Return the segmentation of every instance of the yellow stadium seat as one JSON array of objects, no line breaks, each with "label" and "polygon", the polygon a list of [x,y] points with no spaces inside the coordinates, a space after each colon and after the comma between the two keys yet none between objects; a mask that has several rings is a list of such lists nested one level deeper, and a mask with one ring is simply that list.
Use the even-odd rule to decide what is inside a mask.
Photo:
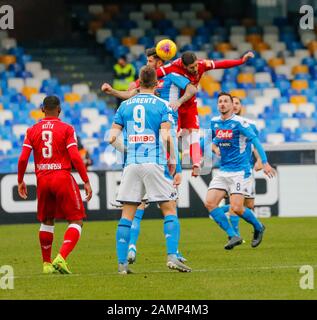
[{"label": "yellow stadium seat", "polygon": [[284,59],[282,58],[270,58],[268,62],[269,66],[273,68],[284,64]]},{"label": "yellow stadium seat", "polygon": [[16,57],[13,55],[1,55],[0,58],[0,63],[6,64],[7,65],[16,63]]},{"label": "yellow stadium seat", "polygon": [[130,46],[138,44],[137,43],[137,38],[133,37],[123,37],[122,40],[122,45],[130,47]]},{"label": "yellow stadium seat", "polygon": [[234,89],[236,90],[231,90],[230,93],[231,96],[235,96],[241,99],[247,98],[246,97],[246,91],[243,89]]},{"label": "yellow stadium seat", "polygon": [[22,94],[26,97],[29,102],[30,100],[30,98],[32,94],[34,94],[38,93],[38,89],[33,87],[24,87],[22,90]]},{"label": "yellow stadium seat", "polygon": [[220,43],[216,46],[216,50],[220,52],[224,53],[228,51],[231,51],[232,49],[232,47],[230,43],[228,43],[222,42],[224,43]]},{"label": "yellow stadium seat", "polygon": [[237,78],[237,82],[240,83],[254,83],[254,75],[251,73],[240,73]]},{"label": "yellow stadium seat", "polygon": [[105,12],[109,12],[110,14],[114,15],[118,14],[120,10],[118,5],[114,4],[109,4],[104,6],[104,10]]},{"label": "yellow stadium seat", "polygon": [[189,27],[183,27],[181,30],[181,35],[192,36],[194,36],[196,32],[195,28]]},{"label": "yellow stadium seat", "polygon": [[308,102],[307,101],[307,97],[306,96],[298,95],[296,96],[291,96],[290,98],[290,102],[297,105],[304,103]]},{"label": "yellow stadium seat", "polygon": [[203,107],[198,107],[198,113],[200,116],[204,116],[212,114],[211,113],[211,108],[208,106],[201,106]]},{"label": "yellow stadium seat", "polygon": [[4,108],[2,104],[0,102],[0,110],[3,110]]},{"label": "yellow stadium seat", "polygon": [[308,84],[307,80],[293,80],[291,85],[292,87],[292,89],[299,90],[307,89],[308,88]]},{"label": "yellow stadium seat", "polygon": [[270,48],[270,47],[267,43],[263,42],[258,42],[260,43],[256,43],[253,45],[254,51],[255,49],[258,53],[259,52],[266,50],[269,50]]},{"label": "yellow stadium seat", "polygon": [[204,75],[201,80],[200,83],[201,88],[205,91],[211,96],[213,96],[215,92],[220,91],[221,89],[221,84],[213,80],[211,76],[207,75]]},{"label": "yellow stadium seat", "polygon": [[38,109],[34,109],[30,111],[30,117],[36,121],[40,120],[40,119],[44,118],[44,112],[43,114],[42,110]]},{"label": "yellow stadium seat", "polygon": [[246,39],[248,43],[249,41],[254,47],[257,44],[262,42],[262,38],[261,35],[257,34],[249,34],[251,35],[247,35]]},{"label": "yellow stadium seat", "polygon": [[312,55],[317,51],[317,41],[313,40],[315,41],[311,41],[308,45],[308,49]]},{"label": "yellow stadium seat", "polygon": [[298,66],[294,66],[292,70],[292,73],[295,75],[300,73],[304,73],[305,74],[309,72],[309,69],[307,65],[296,65]]},{"label": "yellow stadium seat", "polygon": [[71,104],[73,104],[77,102],[80,102],[81,99],[79,94],[75,93],[66,93],[64,96],[65,102],[67,102]]}]

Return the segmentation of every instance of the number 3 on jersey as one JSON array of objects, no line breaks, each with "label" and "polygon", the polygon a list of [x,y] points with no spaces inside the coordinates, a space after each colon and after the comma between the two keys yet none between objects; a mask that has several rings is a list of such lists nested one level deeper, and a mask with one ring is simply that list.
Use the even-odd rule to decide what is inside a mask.
[{"label": "number 3 on jersey", "polygon": [[44,158],[51,158],[52,156],[52,142],[53,136],[52,131],[42,131],[42,141],[44,141],[45,148],[44,146],[42,149],[42,154]]},{"label": "number 3 on jersey", "polygon": [[145,128],[145,110],[143,105],[136,105],[133,111],[133,116],[135,124],[134,125],[134,130],[139,133],[143,132]]}]

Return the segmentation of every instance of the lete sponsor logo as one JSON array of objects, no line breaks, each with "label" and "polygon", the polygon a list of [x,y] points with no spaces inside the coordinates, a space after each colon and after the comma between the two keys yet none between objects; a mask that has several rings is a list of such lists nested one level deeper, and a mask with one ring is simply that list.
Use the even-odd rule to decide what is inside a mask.
[{"label": "lete sponsor logo", "polygon": [[224,140],[231,140],[233,137],[233,131],[231,130],[221,129],[217,129],[216,132],[216,138]]},{"label": "lete sponsor logo", "polygon": [[147,134],[140,134],[138,135],[129,135],[129,143],[133,144],[138,143],[154,143],[155,141],[155,135],[153,134],[145,135]]}]

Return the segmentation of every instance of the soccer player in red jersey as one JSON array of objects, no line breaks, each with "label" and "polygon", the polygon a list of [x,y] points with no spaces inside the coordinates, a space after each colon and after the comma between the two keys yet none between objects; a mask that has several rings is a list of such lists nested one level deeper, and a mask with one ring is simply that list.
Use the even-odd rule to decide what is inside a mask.
[{"label": "soccer player in red jersey", "polygon": [[[84,187],[86,194],[86,201],[90,200],[92,196],[92,191],[86,169],[78,151],[76,135],[73,127],[63,122],[58,118],[61,111],[60,102],[58,98],[54,96],[47,96],[43,102],[42,110],[45,114],[45,118],[27,130],[22,151],[18,164],[18,190],[19,194],[23,199],[27,199],[27,187],[23,180],[31,150],[34,154],[35,170],[37,179],[38,219],[41,223],[39,234],[39,239],[41,247],[43,262],[43,273],[53,273],[58,271],[64,274],[71,273],[66,262],[67,256],[72,252],[80,237],[84,218],[86,217],[85,211],[78,186],[71,174],[72,163],[85,184]],[[55,219],[63,219],[67,220],[69,224],[64,236],[64,241],[59,253],[52,263],[51,258],[51,253],[54,231],[54,223]]]},{"label": "soccer player in red jersey", "polygon": [[[200,80],[205,71],[216,69],[225,69],[235,67],[244,64],[249,59],[254,57],[254,54],[250,51],[245,54],[242,58],[235,60],[223,60],[217,61],[205,59],[197,59],[195,52],[187,51],[182,54],[181,58],[177,59],[170,64],[164,65],[157,70],[157,75],[159,78],[164,76],[169,73],[177,73],[189,78],[192,84],[198,86]],[[178,126],[182,131],[181,133],[190,146],[190,155],[192,159],[193,167],[193,176],[197,176],[199,172],[201,160],[200,140],[199,131],[199,122],[197,105],[196,95],[181,105],[178,110],[179,120]]]}]

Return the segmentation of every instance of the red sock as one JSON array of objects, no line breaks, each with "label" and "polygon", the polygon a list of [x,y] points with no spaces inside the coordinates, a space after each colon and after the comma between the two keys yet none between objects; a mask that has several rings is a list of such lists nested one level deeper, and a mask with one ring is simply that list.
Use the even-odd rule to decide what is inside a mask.
[{"label": "red sock", "polygon": [[192,161],[193,165],[200,165],[201,159],[201,150],[200,145],[197,141],[196,143],[192,143],[190,146],[190,154]]},{"label": "red sock", "polygon": [[60,250],[60,253],[63,258],[66,259],[67,257],[72,251],[76,245],[80,237],[81,233],[81,228],[79,225],[75,224],[70,224],[67,229],[64,236],[64,241],[62,246]]},{"label": "red sock", "polygon": [[53,240],[54,234],[54,226],[51,226],[42,224],[40,228],[39,235],[39,239],[41,247],[42,255],[43,262],[47,262],[51,263],[51,253]]}]

